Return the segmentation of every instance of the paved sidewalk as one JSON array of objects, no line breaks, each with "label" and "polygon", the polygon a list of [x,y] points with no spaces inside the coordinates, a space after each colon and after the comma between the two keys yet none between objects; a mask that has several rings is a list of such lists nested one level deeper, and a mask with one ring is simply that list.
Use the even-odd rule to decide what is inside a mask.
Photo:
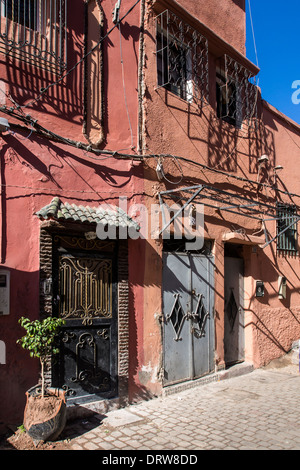
[{"label": "paved sidewalk", "polygon": [[68,424],[68,432],[73,434],[70,443],[72,450],[104,450],[108,451],[165,450],[173,451],[216,450],[300,450],[300,375],[295,367],[292,372],[288,369],[256,370],[245,375],[203,385],[171,395],[127,407],[127,408],[109,412],[104,416],[97,415],[90,419]]}]

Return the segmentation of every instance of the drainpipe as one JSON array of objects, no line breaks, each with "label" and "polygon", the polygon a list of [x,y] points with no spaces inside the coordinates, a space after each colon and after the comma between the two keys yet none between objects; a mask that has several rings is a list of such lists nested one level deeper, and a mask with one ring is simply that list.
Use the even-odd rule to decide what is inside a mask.
[{"label": "drainpipe", "polygon": [[141,0],[140,26],[139,51],[139,57],[138,80],[138,140],[137,145],[138,143],[138,150],[137,148],[139,154],[143,153],[144,149],[143,142],[143,104],[144,82],[143,72],[144,68],[144,36],[145,14],[145,0]]}]

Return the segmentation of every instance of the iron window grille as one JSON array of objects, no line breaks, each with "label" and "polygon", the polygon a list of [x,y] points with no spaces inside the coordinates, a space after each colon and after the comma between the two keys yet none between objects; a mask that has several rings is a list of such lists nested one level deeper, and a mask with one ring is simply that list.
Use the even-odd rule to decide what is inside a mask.
[{"label": "iron window grille", "polygon": [[277,249],[281,251],[296,253],[297,251],[297,224],[298,220],[296,208],[295,206],[287,204],[279,203],[277,206]]},{"label": "iron window grille", "polygon": [[61,73],[65,70],[67,61],[67,49],[66,45],[67,35],[67,0],[0,0],[0,51],[7,55],[37,66],[57,73]]},{"label": "iron window grille", "polygon": [[227,122],[239,128],[245,120],[249,123],[257,117],[257,94],[258,90],[254,82],[254,75],[242,65],[228,55],[224,55],[217,63],[216,88],[217,106],[217,116]]},{"label": "iron window grille", "polygon": [[157,30],[156,35],[157,75],[158,87],[163,87],[187,101],[199,105],[207,104],[209,100],[208,71],[208,40],[197,31],[168,10],[157,16],[156,23]]}]

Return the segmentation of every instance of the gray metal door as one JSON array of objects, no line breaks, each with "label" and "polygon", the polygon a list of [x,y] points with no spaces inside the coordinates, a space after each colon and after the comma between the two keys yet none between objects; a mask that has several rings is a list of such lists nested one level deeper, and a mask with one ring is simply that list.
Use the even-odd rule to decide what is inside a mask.
[{"label": "gray metal door", "polygon": [[243,259],[237,258],[225,257],[225,287],[224,285],[225,299],[224,328],[224,346],[225,362],[227,366],[244,360],[244,287],[243,264]]},{"label": "gray metal door", "polygon": [[214,351],[213,286],[213,261],[212,257],[202,255],[170,253],[163,253],[163,302],[164,324],[164,386],[196,378],[211,372],[214,368]]}]

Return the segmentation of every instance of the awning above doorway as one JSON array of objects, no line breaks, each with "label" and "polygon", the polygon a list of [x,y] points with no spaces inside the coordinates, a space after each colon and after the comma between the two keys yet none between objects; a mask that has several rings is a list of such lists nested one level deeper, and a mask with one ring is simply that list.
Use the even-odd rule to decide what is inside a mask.
[{"label": "awning above doorway", "polygon": [[238,232],[227,232],[223,234],[222,239],[223,242],[240,244],[249,245],[264,245],[265,241],[265,238],[246,234]]},{"label": "awning above doorway", "polygon": [[59,197],[54,197],[50,203],[35,213],[42,220],[52,220],[70,222],[76,222],[86,224],[98,224],[107,225],[115,227],[123,227],[132,228],[139,231],[140,227],[138,223],[133,220],[126,212],[116,206],[106,204],[102,206],[94,207],[71,204],[67,202],[62,202]]}]

